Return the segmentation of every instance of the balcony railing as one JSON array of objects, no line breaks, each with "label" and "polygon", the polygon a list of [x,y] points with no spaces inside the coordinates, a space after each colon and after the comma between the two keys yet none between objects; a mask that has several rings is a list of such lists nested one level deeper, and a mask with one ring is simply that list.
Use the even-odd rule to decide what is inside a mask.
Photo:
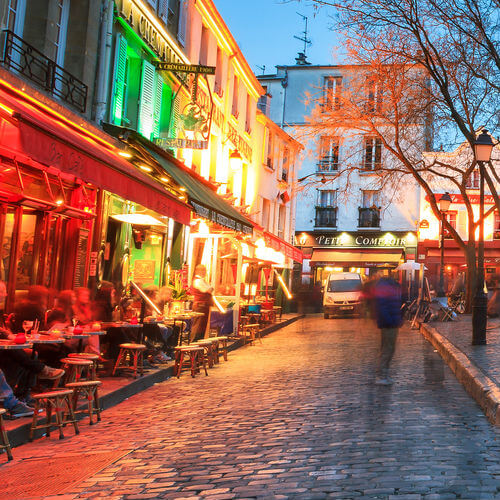
[{"label": "balcony railing", "polygon": [[359,207],[359,214],[358,227],[363,228],[380,228],[380,209],[376,208],[369,208]]},{"label": "balcony railing", "polygon": [[315,227],[337,227],[337,207],[325,207],[317,206],[316,208]]},{"label": "balcony railing", "polygon": [[333,157],[325,157],[323,158],[317,162],[317,171],[320,172],[336,172],[338,169],[338,160],[337,160]]},{"label": "balcony railing", "polygon": [[88,91],[88,87],[81,81],[62,68],[34,47],[30,45],[10,30],[4,30],[5,40],[2,63],[11,70],[20,74],[27,78],[51,94],[74,107],[79,111],[84,113],[86,109],[86,104]]}]

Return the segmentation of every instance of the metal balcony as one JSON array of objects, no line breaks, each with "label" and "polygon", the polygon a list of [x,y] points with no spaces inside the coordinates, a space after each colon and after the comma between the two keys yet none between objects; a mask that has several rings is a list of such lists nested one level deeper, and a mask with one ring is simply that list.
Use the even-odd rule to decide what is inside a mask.
[{"label": "metal balcony", "polygon": [[337,225],[337,207],[327,207],[317,206],[316,209],[315,223],[315,227],[328,227],[335,228]]},{"label": "metal balcony", "polygon": [[363,228],[380,228],[380,209],[376,208],[369,208],[359,207],[359,212],[358,227]]},{"label": "metal balcony", "polygon": [[1,62],[9,69],[25,77],[55,97],[67,103],[83,113],[85,112],[88,92],[88,87],[80,80],[72,75],[14,33],[9,30],[4,30],[4,48]]}]

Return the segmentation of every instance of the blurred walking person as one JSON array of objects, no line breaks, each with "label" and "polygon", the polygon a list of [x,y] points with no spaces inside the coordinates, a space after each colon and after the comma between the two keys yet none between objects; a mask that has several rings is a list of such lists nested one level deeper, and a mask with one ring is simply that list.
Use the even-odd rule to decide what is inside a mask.
[{"label": "blurred walking person", "polygon": [[402,318],[401,307],[402,303],[401,296],[401,288],[398,282],[391,277],[381,277],[376,283],[373,290],[374,303],[377,326],[381,332],[381,343],[375,384],[380,385],[391,385],[393,382],[389,375],[389,367],[395,351],[396,341],[399,329],[402,323]]}]

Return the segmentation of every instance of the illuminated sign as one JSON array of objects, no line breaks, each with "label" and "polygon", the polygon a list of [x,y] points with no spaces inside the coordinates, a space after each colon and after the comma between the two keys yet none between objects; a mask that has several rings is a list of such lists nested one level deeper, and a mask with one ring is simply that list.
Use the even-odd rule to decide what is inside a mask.
[{"label": "illuminated sign", "polygon": [[196,140],[177,138],[155,138],[154,143],[158,146],[164,149],[193,149],[200,150],[208,148],[208,141],[200,140]]},{"label": "illuminated sign", "polygon": [[356,248],[404,248],[408,246],[415,246],[416,238],[414,232],[360,233],[349,233],[345,232],[339,233],[312,233],[300,232],[296,234],[295,240],[297,245],[308,247],[333,247]]},{"label": "illuminated sign", "polygon": [[420,222],[419,227],[425,229],[429,228],[429,221],[425,219]]},{"label": "illuminated sign", "polygon": [[230,123],[228,123],[228,128],[227,137],[241,154],[249,161],[253,160],[252,159],[252,149],[251,147]]},{"label": "illuminated sign", "polygon": [[141,38],[163,62],[177,63],[184,66],[185,57],[179,49],[163,30],[158,20],[153,16],[148,11],[140,0],[115,0],[119,17],[123,19]]},{"label": "illuminated sign", "polygon": [[165,62],[159,62],[155,64],[158,70],[165,70],[178,72],[193,73],[203,74],[210,75],[214,75],[216,68],[212,66],[192,65],[179,63]]}]

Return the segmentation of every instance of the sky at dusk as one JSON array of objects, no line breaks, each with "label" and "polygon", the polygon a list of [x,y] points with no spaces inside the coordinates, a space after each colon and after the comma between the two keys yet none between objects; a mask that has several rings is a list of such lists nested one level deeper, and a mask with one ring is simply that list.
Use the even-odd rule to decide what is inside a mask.
[{"label": "sky at dusk", "polygon": [[256,66],[265,66],[265,73],[275,73],[275,65],[294,64],[298,52],[303,50],[303,42],[295,39],[294,35],[303,36],[304,22],[297,12],[308,17],[308,36],[313,41],[307,50],[308,60],[313,64],[332,64],[336,62],[333,55],[333,49],[336,42],[334,32],[329,29],[333,22],[333,9],[324,7],[316,11],[311,1],[305,0],[299,1],[293,0],[215,0],[215,4],[232,33],[248,62],[256,74],[262,74],[262,70]]}]

